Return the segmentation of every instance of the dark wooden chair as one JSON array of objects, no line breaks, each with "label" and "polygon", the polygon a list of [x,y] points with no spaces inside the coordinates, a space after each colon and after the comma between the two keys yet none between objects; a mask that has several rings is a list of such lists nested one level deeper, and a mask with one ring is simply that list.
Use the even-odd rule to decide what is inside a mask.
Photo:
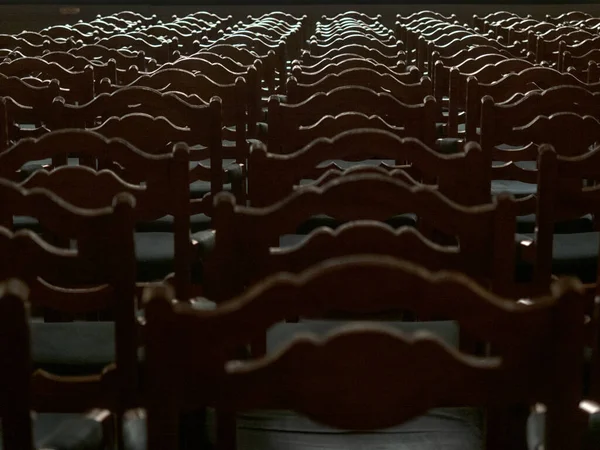
[{"label": "dark wooden chair", "polygon": [[[184,143],[176,144],[171,152],[152,155],[139,150],[124,140],[116,138],[110,139],[91,131],[67,129],[53,132],[38,139],[23,140],[2,154],[1,159],[2,175],[15,177],[16,172],[27,161],[35,161],[47,157],[56,158],[72,152],[100,161],[103,165],[98,169],[80,165],[63,165],[49,171],[43,169],[35,171],[20,184],[29,187],[44,187],[52,190],[72,204],[82,208],[98,208],[106,205],[114,195],[120,192],[130,192],[135,198],[134,224],[140,222],[148,222],[170,215],[174,218],[172,229],[165,231],[136,231],[135,236],[138,281],[159,281],[174,271],[174,280],[181,298],[189,297],[191,281],[190,274],[195,244],[191,241],[190,228],[189,171],[189,149]],[[29,216],[16,211],[13,216]]]},{"label": "dark wooden chair", "polygon": [[274,249],[290,249],[304,241],[306,235],[295,234],[298,226],[317,214],[324,214],[343,223],[354,220],[370,220],[385,221],[400,214],[415,213],[419,227],[428,232],[433,240],[443,235],[445,244],[454,245],[460,241],[460,248],[471,265],[469,273],[507,295],[513,295],[515,251],[514,241],[516,208],[513,201],[505,199],[495,204],[461,206],[449,200],[438,192],[437,186],[427,186],[407,182],[406,178],[397,179],[393,174],[371,173],[352,173],[318,185],[301,187],[277,203],[261,208],[246,207],[235,204],[235,200],[225,193],[218,197],[214,217],[215,243],[211,253],[204,260],[204,294],[212,300],[223,301],[243,291],[247,286],[260,279],[268,269],[270,252]]},{"label": "dark wooden chair", "polygon": [[[46,189],[33,188],[28,190],[2,178],[0,186],[3,207],[0,231],[2,251],[6,256],[0,265],[1,277],[18,277],[27,283],[29,290],[29,301],[33,307],[51,309],[75,317],[94,312],[110,311],[115,322],[86,322],[78,321],[58,323],[31,322],[32,359],[35,368],[42,368],[32,375],[30,387],[30,402],[24,406],[40,413],[84,413],[96,408],[105,409],[115,413],[119,419],[125,410],[137,401],[138,385],[137,351],[139,334],[135,313],[135,271],[133,231],[134,198],[126,194],[116,196],[112,207],[89,209],[76,208]],[[27,229],[14,233],[5,227],[13,215],[25,215],[37,218],[48,236],[70,239],[77,243],[77,248],[60,248]],[[96,431],[86,428],[94,442],[88,442],[89,448],[102,448],[102,427],[98,422]],[[42,427],[61,422],[60,417],[45,417]]]},{"label": "dark wooden chair", "polygon": [[268,115],[269,119],[267,147],[271,153],[291,153],[297,150],[307,143],[299,145],[295,140],[294,136],[301,127],[305,127],[315,124],[326,115],[336,116],[346,112],[358,112],[369,116],[374,115],[381,117],[390,125],[405,128],[405,136],[415,137],[433,149],[437,136],[436,124],[439,112],[435,100],[432,96],[426,96],[420,104],[406,104],[396,99],[393,95],[384,92],[378,93],[368,88],[357,86],[343,86],[327,92],[321,92],[298,104],[289,104],[283,103],[276,97],[270,97]]},{"label": "dark wooden chair", "polygon": [[[230,449],[251,444],[280,445],[284,438],[288,449],[319,445],[324,439],[353,448],[352,441],[371,442],[410,439],[398,428],[389,428],[424,414],[435,406],[476,406],[488,412],[486,448],[525,448],[525,424],[512,419],[500,426],[496,415],[514,406],[543,402],[547,409],[544,446],[550,449],[581,445],[579,405],[581,393],[580,351],[583,340],[583,298],[577,282],[565,280],[555,285],[552,296],[534,301],[533,305],[515,304],[489,294],[463,276],[446,273],[433,273],[412,264],[386,257],[361,256],[323,262],[299,274],[277,274],[214,311],[199,311],[184,305],[174,305],[170,293],[163,288],[147,294],[147,389],[153,394],[148,399],[148,449],[177,449],[178,411],[200,406],[213,406],[218,410],[217,449]],[[428,332],[407,333],[376,324],[349,325],[324,337],[302,335],[264,357],[241,361],[231,357],[234,350],[288,317],[321,317],[331,310],[350,309],[361,313],[399,307],[425,314],[438,313],[456,318],[461,327],[472,332],[496,348],[493,357],[476,358],[450,348]],[[288,431],[278,433],[259,428],[258,410],[291,410],[308,417],[301,434],[288,413]],[[244,417],[254,418],[254,431],[244,430]],[[331,429],[353,430],[351,439],[345,434],[332,434]],[[398,431],[384,436],[373,431],[385,428]],[[236,433],[235,414],[248,412],[239,418],[240,428]],[[438,442],[451,437],[437,434]],[[191,351],[188,342],[198,343]],[[459,436],[469,442],[467,433]]]}]

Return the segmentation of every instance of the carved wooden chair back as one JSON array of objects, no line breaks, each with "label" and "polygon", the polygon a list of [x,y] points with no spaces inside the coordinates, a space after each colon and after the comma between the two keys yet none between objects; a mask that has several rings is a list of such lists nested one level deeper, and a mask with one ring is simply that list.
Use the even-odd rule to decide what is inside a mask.
[{"label": "carved wooden chair back", "polygon": [[427,186],[384,173],[358,173],[333,179],[321,185],[305,186],[296,190],[290,195],[276,203],[262,208],[238,206],[230,195],[222,194],[218,197],[214,213],[215,246],[205,265],[204,287],[209,298],[222,301],[240,292],[247,286],[258,280],[269,272],[272,247],[278,248],[281,236],[295,232],[302,222],[317,214],[324,214],[342,221],[363,220],[386,220],[393,216],[409,212],[417,215],[417,222],[422,221],[447,237],[452,237],[455,246],[459,242],[462,263],[460,268],[479,280],[488,283],[496,290],[508,292],[512,289],[514,274],[514,242],[516,206],[512,200],[502,197],[497,203],[473,206],[461,206],[449,200],[439,192],[437,186]]},{"label": "carved wooden chair back", "polygon": [[120,49],[111,48],[97,44],[91,44],[69,50],[68,53],[78,56],[87,58],[91,61],[97,60],[104,61],[108,61],[114,59],[119,69],[126,69],[132,65],[135,65],[140,70],[146,70],[149,62],[146,57],[145,53],[142,51],[132,51],[124,48]]},{"label": "carved wooden chair back", "polygon": [[[468,70],[467,65],[450,69],[448,79],[448,121],[449,135],[455,138],[463,134],[458,131],[459,122],[458,117],[461,112],[465,113],[467,109],[467,84],[469,77],[474,77],[478,83],[490,84],[498,81],[509,74],[519,73],[529,68],[535,67],[533,63],[525,59],[517,58],[503,58],[498,61],[488,64],[483,65],[473,70]],[[474,120],[477,118],[477,110],[473,114],[469,113],[468,118]],[[473,124],[469,124],[468,128],[471,132],[473,128]],[[475,105],[474,101],[468,105]],[[468,126],[465,123],[465,132]],[[450,135],[450,130],[454,135]]]},{"label": "carved wooden chair back", "polygon": [[[374,115],[378,116],[393,126],[404,128],[405,135],[417,138],[430,147],[434,147],[436,139],[436,122],[439,110],[433,97],[429,95],[423,99],[423,103],[409,105],[401,102],[389,93],[377,93],[370,89],[358,86],[345,86],[326,92],[320,92],[301,103],[295,104],[289,104],[281,103],[277,97],[271,97],[268,110],[269,124],[268,149],[272,153],[292,153],[306,143],[298,145],[294,138],[300,128],[310,126],[321,120],[324,115],[336,116],[346,112],[358,112],[369,116]],[[332,137],[333,135],[322,135],[322,137]]]},{"label": "carved wooden chair back", "polygon": [[0,320],[2,324],[0,335],[0,359],[3,369],[1,377],[0,392],[1,403],[0,412],[0,419],[3,425],[2,442],[3,448],[7,450],[34,450],[31,414],[29,407],[30,401],[29,379],[31,374],[31,359],[29,327],[29,306],[28,301],[29,291],[26,285],[21,281],[14,278],[0,282]]},{"label": "carved wooden chair back", "polygon": [[515,102],[531,91],[536,91],[565,85],[572,86],[578,86],[594,92],[600,88],[600,84],[587,85],[568,73],[562,73],[552,68],[535,66],[516,73],[507,74],[497,81],[489,83],[481,83],[474,77],[467,79],[467,94],[465,116],[465,139],[470,140],[479,140],[477,128],[480,123],[482,99],[487,95],[491,96],[495,102]]},{"label": "carved wooden chair back", "polygon": [[[215,311],[202,311],[174,303],[169,292],[163,289],[147,294],[147,349],[148,386],[153,394],[148,403],[148,450],[176,449],[178,444],[178,412],[204,405],[231,412],[262,409],[290,409],[337,429],[368,431],[390,427],[422,414],[436,406],[475,406],[497,411],[516,403],[544,402],[549,412],[545,432],[547,449],[581,445],[580,430],[575,426],[581,393],[582,297],[578,284],[570,279],[556,284],[550,297],[536,300],[534,305],[516,304],[490,294],[463,276],[447,273],[432,273],[413,264],[391,258],[367,255],[326,261],[298,274],[277,274]],[[462,328],[497,347],[497,356],[480,359],[451,348],[422,330],[413,335],[389,330],[380,323],[349,325],[324,338],[297,336],[287,347],[272,355],[232,362],[232,352],[272,326],[290,317],[321,317],[331,310],[350,309],[361,313],[391,308],[413,309],[417,314],[438,313],[455,318]],[[218,433],[217,449],[236,448],[235,428],[232,434]],[[487,434],[487,448],[519,446],[521,442],[497,442],[491,432]],[[189,342],[199,343],[190,351]],[[494,429],[491,419],[487,429]]]},{"label": "carved wooden chair back", "polygon": [[329,50],[329,51],[321,55],[316,56],[307,51],[303,52],[300,59],[304,65],[313,65],[320,62],[323,59],[328,59],[343,54],[351,54],[358,55],[361,57],[373,59],[379,63],[390,66],[394,66],[406,60],[405,54],[402,50],[392,54],[385,54],[377,49],[373,49],[362,45],[349,44]]},{"label": "carved wooden chair back", "polygon": [[330,74],[338,74],[348,69],[367,68],[375,70],[382,74],[389,74],[395,77],[403,75],[406,71],[406,66],[401,64],[391,67],[378,63],[374,60],[355,57],[336,62],[332,62],[316,70],[309,67],[294,63],[299,63],[299,61],[294,62],[291,71],[292,76],[301,84],[311,84],[316,82]]},{"label": "carved wooden chair back", "polygon": [[64,68],[59,64],[50,62],[38,57],[39,58],[19,58],[8,62],[0,63],[0,73],[9,76],[16,76],[20,77],[29,76],[34,76],[49,79],[57,79],[61,87],[69,90],[62,93],[71,103],[84,103],[90,101],[94,96],[94,71],[92,66],[87,66],[81,71],[71,71]]},{"label": "carved wooden chair back", "polygon": [[351,68],[338,73],[330,73],[323,78],[311,84],[301,84],[293,77],[288,80],[287,87],[287,102],[293,104],[302,102],[320,92],[327,92],[341,86],[361,86],[369,88],[377,92],[388,92],[403,103],[412,104],[421,103],[426,96],[434,94],[431,81],[428,77],[423,77],[419,80],[419,70],[415,69],[398,75],[394,75],[369,68]]},{"label": "carved wooden chair back", "polygon": [[[172,152],[153,155],[141,151],[122,139],[117,138],[109,139],[97,133],[86,130],[65,129],[49,133],[38,139],[24,139],[1,154],[2,176],[13,177],[25,163],[50,158],[66,158],[65,154],[74,153],[87,156],[91,159],[100,159],[105,165],[97,169],[79,165],[64,165],[53,170],[39,169],[19,184],[27,188],[43,188],[51,190],[68,202],[80,208],[99,208],[108,204],[113,196],[121,192],[131,193],[136,198],[136,207],[132,214],[136,223],[159,219],[167,215],[173,215],[173,239],[174,253],[173,270],[178,291],[183,299],[188,294],[191,282],[190,267],[192,259],[192,243],[190,239],[190,215],[189,150],[186,144],[176,144]],[[19,213],[15,205],[13,213],[7,208],[8,219],[12,222],[13,216],[31,216]],[[55,230],[48,230],[53,236]]]},{"label": "carved wooden chair back", "polygon": [[158,44],[153,44],[148,42],[144,39],[138,37],[134,37],[127,34],[116,34],[109,37],[98,40],[96,44],[110,48],[118,49],[127,48],[133,51],[143,51],[145,55],[156,60],[160,64],[168,62],[171,60],[171,54],[172,50],[170,44],[165,42]]},{"label": "carved wooden chair back", "polygon": [[100,374],[82,378],[53,376],[43,371],[36,371],[31,380],[31,408],[37,411],[62,411],[79,412],[99,407],[122,413],[139,399],[137,364],[138,335],[135,299],[135,260],[133,236],[135,199],[127,193],[118,194],[108,207],[85,209],[73,206],[46,189],[40,188],[27,189],[1,178],[0,187],[3,207],[1,222],[5,225],[10,214],[36,217],[42,226],[54,235],[76,242],[76,246],[67,249],[54,246],[29,230],[12,231],[0,225],[0,244],[3,254],[7,255],[0,264],[0,274],[3,278],[18,277],[27,283],[30,291],[29,301],[33,307],[47,308],[72,315],[86,314],[91,312],[112,311],[115,322],[115,366],[107,368]]},{"label": "carved wooden chair back", "polygon": [[390,170],[398,168],[409,171],[412,176],[419,180],[423,177],[430,183],[437,184],[441,193],[461,205],[475,205],[490,202],[489,193],[488,181],[483,178],[477,179],[477,174],[483,161],[481,151],[477,144],[468,144],[463,153],[444,155],[428,147],[413,137],[402,138],[386,129],[373,129],[349,127],[342,127],[346,129],[330,138],[317,138],[296,152],[289,154],[270,153],[264,145],[256,145],[252,147],[249,159],[248,186],[250,205],[255,206],[268,206],[286,197],[304,180],[317,180],[331,170],[345,170],[335,161],[352,162],[356,165],[361,165],[361,161],[377,159],[381,160],[379,167]]}]

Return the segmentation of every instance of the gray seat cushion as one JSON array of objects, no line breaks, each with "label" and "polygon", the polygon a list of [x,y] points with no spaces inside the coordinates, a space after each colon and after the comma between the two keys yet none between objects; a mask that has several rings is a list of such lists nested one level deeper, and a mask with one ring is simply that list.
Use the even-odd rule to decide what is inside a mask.
[{"label": "gray seat cushion", "polygon": [[147,427],[145,418],[136,418],[134,419],[125,420],[123,429],[124,445],[125,450],[146,450],[147,446],[147,437],[146,433]]},{"label": "gray seat cushion", "polygon": [[33,231],[37,233],[41,233],[42,229],[39,222],[36,218],[27,216],[13,216],[13,227],[15,231],[25,229]]},{"label": "gray seat cushion", "polygon": [[[136,249],[137,269],[137,280],[146,282],[151,281],[160,281],[174,271],[174,234],[169,232],[136,232],[134,236]],[[194,282],[201,282],[201,266],[199,261],[191,261]],[[204,232],[193,233],[191,237],[196,240],[202,245],[209,244],[204,237]],[[203,237],[196,239],[196,234]]]},{"label": "gray seat cushion", "polygon": [[[543,449],[545,442],[545,413],[532,413],[528,419],[527,428],[527,436],[528,448],[531,450]],[[584,435],[584,444],[583,448],[595,449],[600,447],[600,413],[594,413],[589,416],[588,421],[588,427]]]},{"label": "gray seat cushion", "polygon": [[[33,433],[35,448],[41,449],[64,450],[104,450],[103,429],[100,423],[92,419],[87,418],[80,414],[46,413],[36,414],[33,419]],[[3,449],[2,439],[0,439],[0,450]]]},{"label": "gray seat cushion", "polygon": [[[590,214],[577,219],[556,223],[554,231],[556,233],[571,233],[592,232],[594,228],[593,218]],[[534,233],[536,222],[536,217],[534,213],[529,215],[517,217],[517,233]]]},{"label": "gray seat cushion", "polygon": [[[304,235],[309,233],[319,227],[326,227],[334,229],[344,224],[345,222],[326,215],[315,215],[300,225],[297,230],[298,235]],[[395,216],[385,221],[389,225],[394,228],[399,228],[403,226],[408,226],[412,227],[416,226],[417,216],[409,213]]]},{"label": "gray seat cushion", "polygon": [[[142,232],[173,232],[174,218],[172,215],[168,215],[156,220],[140,222],[136,224],[136,230]],[[190,216],[190,228],[192,233],[194,233],[207,230],[211,228],[212,222],[211,218],[204,214],[198,214]]]},{"label": "gray seat cushion", "polygon": [[41,414],[35,419],[34,426],[35,440],[37,448],[59,450],[105,450],[102,424],[92,419],[73,414]]},{"label": "gray seat cushion", "polygon": [[137,280],[145,282],[161,280],[174,271],[174,234],[169,232],[136,232],[134,236],[135,240],[137,267]]},{"label": "gray seat cushion", "polygon": [[[190,198],[195,199],[200,199],[211,192],[211,183],[208,181],[199,180],[191,183],[190,186]],[[231,184],[223,184],[223,190],[226,191],[231,192]]]},{"label": "gray seat cushion", "polygon": [[536,194],[537,190],[537,185],[535,184],[526,183],[514,180],[492,180],[491,185],[491,189],[492,195],[497,195],[502,193],[506,193],[514,195],[516,197],[522,197],[530,195]]},{"label": "gray seat cushion", "polygon": [[[323,426],[290,411],[273,410],[251,411],[238,415],[238,448],[249,449],[293,449],[322,448],[361,450],[367,449],[452,450],[480,450],[482,446],[481,418],[478,411],[470,408],[439,408],[400,426],[371,433],[350,432]],[[326,334],[346,322],[323,320],[301,320],[296,323],[283,323],[270,328],[267,337],[267,351],[271,354],[300,332],[308,332],[320,335]],[[418,323],[414,322],[394,322],[387,323],[392,327],[409,332],[418,329],[427,329],[436,334],[451,346],[457,346],[459,330],[456,323],[450,321]]]},{"label": "gray seat cushion", "polygon": [[80,374],[90,374],[97,373],[108,364],[115,361],[115,339],[114,322],[85,322],[81,321],[54,323],[47,323],[37,320],[33,320],[30,325],[32,344],[32,358],[35,366],[46,369],[51,372],[65,375]]},{"label": "gray seat cushion", "polygon": [[[403,426],[371,433],[333,432],[298,416],[292,416],[280,411],[276,412],[267,411],[248,414],[238,417],[238,448],[249,450],[267,449],[272,450],[285,448],[291,450],[319,449],[352,450],[477,450],[483,449],[481,428],[476,425],[477,417],[470,411],[455,408],[451,410],[433,410],[428,414],[406,423]],[[276,428],[284,424],[289,428],[279,429],[264,428],[265,424],[274,425],[277,419]]]},{"label": "gray seat cushion", "polygon": [[[585,283],[592,283],[596,281],[596,274],[598,255],[599,242],[600,240],[598,232],[586,232],[582,233],[560,234],[554,234],[553,249],[553,258],[552,269],[554,274],[561,275],[571,275],[579,277]],[[517,236],[517,240],[534,240],[533,234],[521,234]],[[524,264],[521,259],[518,264]]]}]

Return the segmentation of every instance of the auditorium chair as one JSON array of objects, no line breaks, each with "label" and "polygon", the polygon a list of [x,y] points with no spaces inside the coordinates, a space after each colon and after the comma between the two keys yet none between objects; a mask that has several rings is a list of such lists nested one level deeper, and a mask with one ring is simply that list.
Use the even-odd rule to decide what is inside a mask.
[{"label": "auditorium chair", "polygon": [[[120,194],[110,203],[100,208],[84,209],[73,206],[48,190],[37,188],[27,189],[0,178],[0,186],[3,208],[1,234],[2,253],[10,256],[2,260],[1,278],[18,277],[29,286],[29,302],[33,308],[61,312],[74,319],[93,312],[110,311],[113,321],[89,322],[78,320],[67,322],[40,322],[38,312],[29,325],[31,332],[31,364],[36,371],[31,374],[28,403],[19,405],[1,402],[9,408],[13,406],[38,411],[41,429],[59,425],[63,422],[96,409],[105,409],[119,416],[138,399],[138,371],[137,362],[138,332],[135,314],[135,271],[133,231],[134,198],[126,194]],[[43,236],[24,229],[13,234],[8,226],[13,215],[27,215],[38,219],[44,230]],[[102,448],[102,423],[85,424],[84,439],[94,438],[87,448]],[[77,247],[67,248],[53,245],[56,237],[77,242]],[[48,416],[44,413],[72,413]],[[28,379],[20,379],[20,387]]]},{"label": "auditorium chair", "polygon": [[[541,432],[544,449],[580,448],[582,430],[578,406],[581,396],[581,372],[579,355],[583,340],[582,297],[578,282],[566,280],[556,283],[550,296],[520,305],[492,295],[462,275],[433,272],[395,258],[365,255],[324,261],[298,274],[282,273],[274,275],[213,311],[200,310],[184,305],[174,305],[169,290],[157,289],[147,295],[147,387],[153,394],[148,400],[148,449],[178,449],[178,411],[200,406],[214,407],[217,421],[216,448],[229,449],[251,446],[283,446],[290,448],[327,445],[360,448],[367,446],[408,445],[412,448],[482,448],[526,448],[525,423],[500,417],[514,405],[532,405],[538,402],[546,404],[545,430]],[[338,329],[304,326],[305,332],[272,346],[265,356],[239,360],[232,353],[261,333],[291,317],[323,317],[329,311],[347,309],[362,313],[385,310],[400,307],[420,313],[449,316],[497,349],[493,357],[475,358],[456,349],[453,341],[422,324],[396,329],[380,323],[349,324]],[[403,424],[414,418],[431,432],[426,437]],[[477,423],[478,415],[486,422],[485,438]],[[540,437],[532,429],[530,441]],[[458,406],[474,409],[452,409]]]}]

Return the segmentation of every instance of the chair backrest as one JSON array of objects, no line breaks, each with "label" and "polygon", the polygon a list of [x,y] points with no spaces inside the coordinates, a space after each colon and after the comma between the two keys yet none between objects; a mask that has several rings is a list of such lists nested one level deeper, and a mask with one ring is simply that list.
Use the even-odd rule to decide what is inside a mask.
[{"label": "chair backrest", "polygon": [[[529,92],[515,102],[494,102],[491,96],[484,97],[481,103],[481,127],[480,138],[483,150],[490,161],[535,161],[537,157],[536,148],[529,144],[551,143],[559,148],[562,154],[579,154],[587,152],[590,146],[599,139],[600,129],[595,125],[600,114],[600,90],[593,92],[579,86],[560,85],[548,89]],[[510,145],[510,149],[497,148],[503,144]],[[520,155],[518,150],[522,150]]]},{"label": "chair backrest", "polygon": [[129,87],[147,87],[162,92],[178,92],[188,95],[195,95],[207,103],[214,97],[219,97],[222,102],[222,115],[224,124],[228,126],[241,124],[244,132],[246,123],[246,116],[250,95],[246,81],[243,77],[239,77],[230,83],[222,84],[202,74],[195,74],[189,71],[177,68],[162,69],[143,75],[124,86],[107,83],[100,83],[100,93],[111,93]]},{"label": "chair backrest", "polygon": [[311,96],[320,92],[327,92],[346,85],[367,87],[378,92],[388,92],[399,100],[408,104],[421,103],[426,96],[434,93],[429,77],[422,77],[419,81],[419,72],[416,68],[403,74],[393,75],[389,73],[383,73],[371,68],[353,68],[337,73],[332,73],[311,84],[301,84],[293,77],[287,80],[287,101],[292,104],[304,102]]},{"label": "chair backrest", "polygon": [[411,137],[404,138],[384,129],[360,129],[346,126],[346,130],[329,138],[317,138],[296,152],[283,155],[269,152],[265,145],[256,145],[252,147],[249,159],[248,184],[249,198],[251,206],[267,206],[287,197],[303,179],[317,179],[331,169],[341,169],[334,161],[355,161],[358,165],[361,161],[380,158],[393,164],[402,164],[402,168],[415,171],[422,177],[437,184],[444,195],[462,205],[475,205],[489,202],[487,179],[477,176],[484,161],[479,146],[475,143],[466,146],[464,153],[444,155],[428,147],[418,140]]},{"label": "chair backrest", "polygon": [[125,47],[135,51],[143,51],[147,56],[157,60],[160,63],[165,63],[171,61],[171,50],[169,44],[165,42],[158,44],[152,44],[143,39],[126,34],[115,34],[109,37],[101,39],[95,44],[111,48],[118,49]]},{"label": "chair backrest", "polygon": [[495,102],[514,102],[531,91],[548,89],[553,87],[570,86],[579,86],[594,92],[600,90],[600,82],[590,86],[571,75],[550,68],[535,66],[516,73],[507,74],[499,80],[489,83],[481,83],[474,77],[467,79],[466,121],[466,140],[477,140],[477,122],[481,114],[482,99],[487,95],[491,96]]},{"label": "chair backrest", "polygon": [[468,129],[470,133],[478,127],[479,116],[477,110],[473,111],[468,111],[469,107],[473,108],[476,105],[474,99],[468,98],[468,81],[470,77],[475,78],[478,83],[485,83],[490,84],[498,81],[508,74],[520,72],[528,68],[534,67],[533,63],[525,59],[517,58],[503,58],[498,61],[493,63],[480,66],[476,69],[472,67],[470,69],[476,70],[465,71],[461,68],[452,68],[449,70],[448,95],[449,99],[448,106],[449,110],[448,115],[448,126],[458,136],[458,116],[460,111],[465,111],[465,129]]},{"label": "chair backrest", "polygon": [[271,97],[268,111],[269,125],[268,148],[271,153],[287,153],[295,151],[299,148],[294,140],[294,136],[297,130],[304,126],[310,126],[321,120],[324,115],[336,115],[346,112],[357,112],[369,115],[375,115],[379,116],[391,125],[404,127],[406,135],[417,138],[427,145],[434,148],[436,137],[436,122],[438,110],[435,100],[432,96],[426,96],[421,104],[406,104],[398,100],[392,95],[388,93],[378,93],[370,89],[358,86],[344,86],[325,92],[317,93],[300,104],[289,104],[281,103],[277,97]]},{"label": "chair backrest", "polygon": [[62,87],[69,90],[62,94],[71,102],[85,103],[94,98],[94,73],[92,65],[88,66],[81,71],[71,71],[64,68],[59,64],[47,61],[41,58],[18,58],[12,61],[0,64],[0,73],[9,76],[17,76],[21,77],[36,74],[41,74],[50,79],[57,79]]},{"label": "chair backrest", "polygon": [[474,206],[461,206],[439,193],[437,187],[411,183],[397,178],[392,174],[370,173],[358,173],[333,179],[321,185],[303,186],[275,204],[260,208],[237,206],[233,196],[224,193],[217,197],[213,219],[215,234],[215,245],[205,264],[203,286],[210,299],[222,301],[240,292],[245,287],[269,273],[270,256],[273,248],[279,248],[281,236],[295,233],[299,225],[316,214],[323,214],[341,221],[366,220],[383,221],[403,213],[415,213],[418,222],[432,228],[431,235],[440,234],[455,247],[457,241],[465,261],[460,268],[475,278],[491,285],[494,290],[510,292],[514,282],[514,242],[516,206],[512,199],[503,197],[492,203]]},{"label": "chair backrest", "polygon": [[[590,185],[590,180],[597,180],[600,176],[597,163],[600,157],[600,152],[598,148],[577,156],[561,154],[559,146],[555,147],[548,144],[542,144],[539,149],[538,166],[539,177],[538,184],[538,205],[536,217],[535,256],[535,276],[538,283],[549,283],[552,275],[552,260],[554,235],[553,231],[555,223],[559,221],[573,219],[590,213],[597,217],[600,212],[598,198],[600,190],[594,185]],[[581,133],[577,130],[573,130],[573,137]]]},{"label": "chair backrest", "polygon": [[0,420],[2,424],[2,448],[8,450],[34,450],[32,423],[30,409],[30,392],[29,381],[32,369],[31,364],[29,325],[28,288],[22,281],[13,278],[0,282],[0,364],[3,368],[0,377]]},{"label": "chair backrest", "polygon": [[309,43],[310,52],[312,57],[326,55],[331,51],[347,45],[352,45],[363,46],[367,49],[374,49],[386,56],[395,56],[400,52],[404,50],[404,45],[401,41],[383,42],[379,39],[363,35],[358,35],[356,36],[340,37],[332,40],[325,44],[321,44],[314,40]]},{"label": "chair backrest", "polygon": [[[207,405],[233,412],[255,409],[290,409],[337,429],[371,431],[402,423],[436,406],[466,406],[504,408],[514,404],[542,402],[548,407],[545,447],[559,449],[582,444],[576,417],[581,394],[581,349],[583,344],[582,297],[580,284],[568,279],[556,284],[550,297],[536,300],[532,305],[516,304],[488,293],[460,274],[432,273],[409,262],[369,255],[325,261],[299,274],[277,274],[214,311],[203,311],[175,304],[164,289],[148,295],[146,364],[148,387],[152,395],[148,402],[148,449],[175,449],[178,444],[178,415],[181,410]],[[299,336],[278,353],[244,361],[231,361],[232,352],[272,326],[290,317],[321,317],[329,311],[350,309],[360,313],[400,307],[421,314],[437,313],[454,318],[462,328],[498,349],[494,357],[477,358],[449,347],[427,332],[406,333],[393,331],[379,324],[348,325],[323,340],[311,335]],[[235,436],[228,436],[228,444],[234,444]]]},{"label": "chair backrest", "polygon": [[316,82],[330,74],[343,72],[348,69],[357,68],[370,68],[378,71],[383,74],[389,74],[395,77],[400,76],[406,72],[406,68],[404,64],[399,64],[392,67],[378,63],[374,60],[357,57],[353,57],[337,62],[332,62],[316,70],[300,65],[298,60],[294,62],[291,73],[294,78],[301,84],[311,84]]},{"label": "chair backrest", "polygon": [[[45,188],[26,189],[7,180],[0,179],[0,196],[3,206],[0,230],[0,246],[5,257],[0,263],[0,278],[18,277],[27,283],[30,291],[29,301],[33,306],[47,308],[73,315],[112,310],[115,321],[115,359],[118,369],[93,377],[83,385],[72,379],[55,377],[39,371],[32,380],[32,409],[42,410],[59,405],[63,410],[80,411],[105,403],[109,409],[117,410],[119,406],[130,404],[137,394],[138,379],[137,368],[138,329],[135,313],[135,258],[133,236],[134,223],[133,212],[135,201],[131,195],[123,193],[114,198],[112,206],[92,209],[76,208]],[[7,213],[37,218],[43,228],[56,235],[76,242],[76,248],[58,248],[30,230],[11,231],[5,227]],[[107,388],[106,392],[98,390],[103,384]],[[104,400],[99,399],[99,392],[103,392]]]},{"label": "chair backrest", "polygon": [[102,61],[107,61],[111,59],[115,60],[118,67],[122,69],[125,69],[132,65],[137,66],[139,70],[146,70],[147,65],[145,53],[142,51],[133,51],[126,49],[116,49],[96,44],[92,44],[74,48],[69,50],[68,53],[93,60],[98,59]]},{"label": "chair backrest", "polygon": [[[211,98],[209,104],[196,96],[187,96],[181,93],[171,92],[165,93],[146,87],[133,86],[119,89],[111,93],[100,94],[91,101],[82,105],[74,105],[68,104],[62,99],[55,99],[51,110],[46,113],[48,117],[46,121],[51,129],[95,127],[98,118],[107,119],[114,116],[122,116],[134,112],[141,112],[156,117],[165,117],[176,126],[189,127],[190,131],[190,136],[194,145],[200,144],[210,147],[211,158],[221,159],[222,140],[221,136],[222,130],[221,102],[218,97]],[[216,168],[220,168],[222,162],[215,160]],[[198,160],[192,151],[191,160]],[[206,155],[202,151],[199,157],[204,159]]]},{"label": "chair backrest", "polygon": [[[112,197],[120,192],[129,192],[136,198],[136,207],[133,215],[135,222],[156,220],[167,215],[174,216],[175,276],[179,294],[183,297],[189,286],[190,278],[189,265],[191,246],[189,235],[190,211],[189,176],[189,150],[185,144],[176,144],[171,152],[154,155],[143,152],[120,138],[108,139],[100,134],[86,130],[67,129],[49,133],[38,139],[24,139],[0,155],[2,175],[14,177],[25,162],[61,157],[65,159],[69,152],[77,153],[99,161],[99,169],[65,164],[50,171],[38,169],[20,184],[29,188],[48,188],[70,203],[81,208],[99,208],[109,204]],[[20,212],[20,206],[15,204],[5,208],[4,214],[15,216],[31,216]],[[107,167],[112,170],[101,169]]]},{"label": "chair backrest", "polygon": [[394,54],[385,54],[376,49],[372,49],[362,45],[349,44],[341,47],[334,48],[323,54],[317,56],[313,55],[306,51],[302,53],[301,61],[305,65],[313,65],[324,59],[329,59],[341,54],[353,54],[361,56],[361,57],[373,59],[379,63],[391,66],[396,65],[401,62],[406,61],[406,55],[402,50]]}]

